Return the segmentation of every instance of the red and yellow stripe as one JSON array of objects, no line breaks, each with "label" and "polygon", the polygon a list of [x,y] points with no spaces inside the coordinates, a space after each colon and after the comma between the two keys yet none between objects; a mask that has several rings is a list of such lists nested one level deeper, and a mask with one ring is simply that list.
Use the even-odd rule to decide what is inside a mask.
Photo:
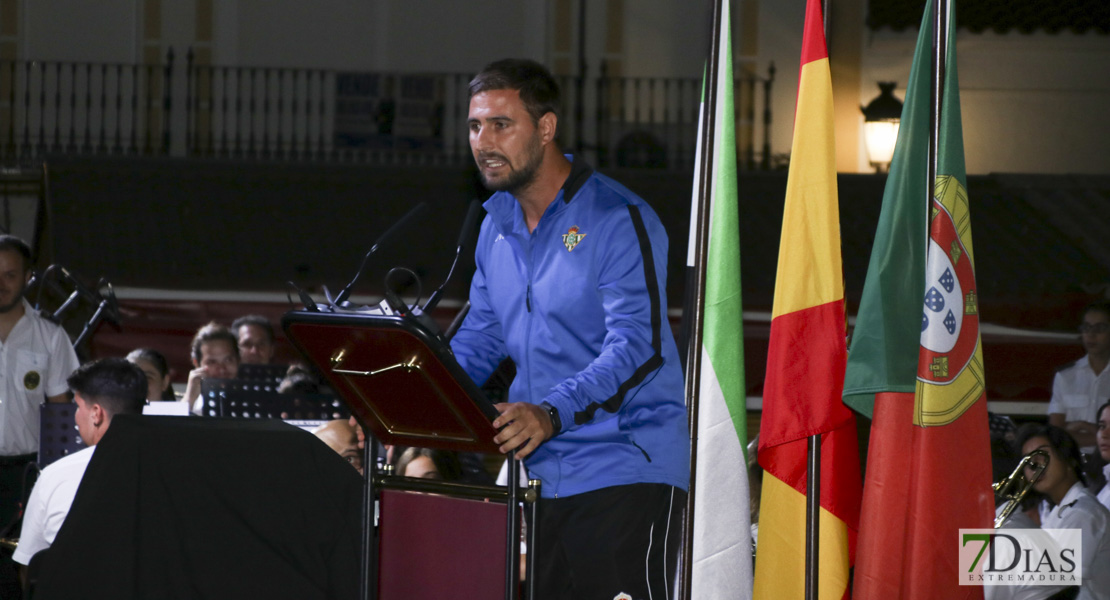
[{"label": "red and yellow stripe", "polygon": [[765,470],[762,489],[754,597],[779,600],[804,597],[807,437],[822,435],[821,498],[819,577],[820,599],[847,598],[859,514],[861,487],[854,415],[841,401],[846,359],[844,301],[834,147],[831,77],[818,0],[808,0],[804,33],[794,133],[783,220],[760,433],[759,461]]}]

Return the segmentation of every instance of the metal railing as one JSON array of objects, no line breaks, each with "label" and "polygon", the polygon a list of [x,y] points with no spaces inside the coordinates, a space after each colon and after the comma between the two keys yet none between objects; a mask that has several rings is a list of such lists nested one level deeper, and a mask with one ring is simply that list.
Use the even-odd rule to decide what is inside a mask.
[{"label": "metal railing", "polygon": [[[165,156],[247,160],[389,164],[464,165],[471,159],[466,128],[468,74],[446,73],[407,74],[264,67],[198,65],[192,51],[175,64],[172,48],[160,64],[139,64],[0,60],[0,163],[6,166],[34,166],[50,155]],[[689,168],[694,161],[701,82],[695,78],[610,77],[604,62],[596,78],[560,77],[564,102],[559,128],[560,144],[604,167]],[[766,76],[744,75],[735,80],[738,149],[741,169],[770,169],[770,97],[774,76],[773,64]],[[761,106],[762,121],[755,120]]]},{"label": "metal railing", "polygon": [[24,165],[40,161],[44,156],[52,154],[151,155],[167,154],[171,132],[165,125],[170,110],[173,58],[172,50],[162,65],[47,61],[0,61],[0,156],[6,165]]}]

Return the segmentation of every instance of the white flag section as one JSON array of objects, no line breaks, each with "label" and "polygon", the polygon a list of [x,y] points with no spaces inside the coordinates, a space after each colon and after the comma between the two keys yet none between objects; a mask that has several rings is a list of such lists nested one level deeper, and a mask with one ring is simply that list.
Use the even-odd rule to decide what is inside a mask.
[{"label": "white flag section", "polygon": [[695,510],[692,560],[691,597],[696,600],[748,599],[752,597],[753,581],[748,482],[744,451],[714,373],[711,357],[703,349],[700,405],[698,427],[698,467],[695,479]]},{"label": "white flag section", "polygon": [[708,189],[696,192],[690,227],[697,227],[697,198],[706,193],[710,194],[705,289],[705,298],[699,390],[694,495],[693,533],[690,595],[693,600],[751,599],[753,582],[747,462],[745,457],[746,433],[746,391],[744,373],[738,206],[729,5],[728,0],[722,0],[715,89],[703,90],[703,102],[712,96],[714,109],[709,156],[697,159],[712,161]]}]

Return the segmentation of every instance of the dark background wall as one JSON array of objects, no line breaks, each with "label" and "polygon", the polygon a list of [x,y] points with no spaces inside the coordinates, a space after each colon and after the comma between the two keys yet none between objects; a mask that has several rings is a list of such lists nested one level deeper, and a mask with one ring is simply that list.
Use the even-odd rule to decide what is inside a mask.
[{"label": "dark background wall", "polygon": [[[425,298],[446,276],[468,201],[485,194],[471,170],[445,167],[284,164],[168,159],[56,159],[48,162],[48,246],[54,261],[91,280],[104,275],[117,286],[188,290],[283,291],[288,280],[315,291],[325,284],[335,293],[351,278],[365,253],[381,233],[419,201],[427,202],[431,209],[373,256],[356,292],[379,295],[385,273],[394,266],[410,267],[422,277]],[[1070,329],[1076,322],[1075,310],[1093,296],[1101,294],[1110,280],[1110,254],[1102,240],[1110,239],[1110,177],[1028,176],[991,175],[968,178],[982,315],[987,322],[1038,328]],[[771,310],[787,173],[741,173],[740,204],[744,304],[746,310]],[[605,170],[647,200],[662,218],[670,237],[668,297],[673,308],[683,304],[692,173],[649,169]],[[838,177],[846,289],[850,314],[859,304],[886,177],[877,175],[842,175]],[[468,252],[447,295],[464,299],[473,261]]]}]

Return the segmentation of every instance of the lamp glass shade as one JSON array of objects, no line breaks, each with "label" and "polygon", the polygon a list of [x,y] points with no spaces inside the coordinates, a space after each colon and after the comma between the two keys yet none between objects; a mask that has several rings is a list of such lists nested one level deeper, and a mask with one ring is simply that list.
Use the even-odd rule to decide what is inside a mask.
[{"label": "lamp glass shade", "polygon": [[896,141],[898,136],[899,126],[899,121],[869,121],[864,124],[865,135],[869,160],[871,164],[882,166],[889,165],[892,159]]}]

